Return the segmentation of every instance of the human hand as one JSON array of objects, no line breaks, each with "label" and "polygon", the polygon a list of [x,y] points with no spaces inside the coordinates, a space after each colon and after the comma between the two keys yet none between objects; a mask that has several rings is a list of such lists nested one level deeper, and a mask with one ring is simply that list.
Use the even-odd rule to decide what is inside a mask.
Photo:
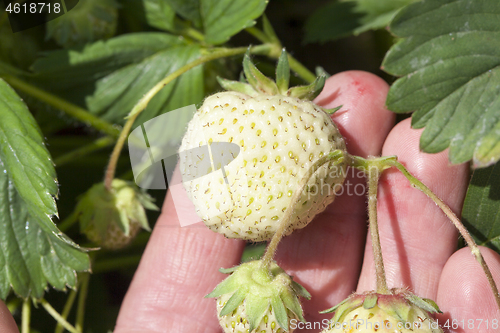
[{"label": "human hand", "polygon": [[[437,302],[444,314],[437,316],[441,323],[448,319],[465,320],[466,329],[455,332],[493,332],[498,330],[478,327],[479,319],[487,320],[499,319],[498,310],[481,268],[466,248],[456,252],[457,233],[449,221],[433,202],[420,192],[410,186],[407,180],[395,170],[388,170],[382,176],[379,191],[378,218],[385,266],[389,287],[409,287],[419,296],[430,298]],[[225,276],[217,269],[238,264],[245,243],[238,240],[229,240],[203,227],[180,227],[173,205],[171,196],[167,195],[162,214],[158,221],[121,309],[114,333],[151,332],[220,332],[213,299],[204,298]],[[283,239],[275,259],[297,281],[304,285],[312,295],[312,299],[303,301],[306,320],[312,324],[331,318],[332,314],[320,315],[318,311],[329,308],[342,300],[352,292],[375,289],[375,275],[370,242],[367,238],[366,197],[361,193],[365,185],[363,178],[350,176],[344,185],[344,193],[308,226]],[[349,153],[365,157],[372,155],[397,155],[399,159],[414,175],[425,183],[456,212],[460,213],[468,179],[468,165],[449,166],[446,153],[432,155],[420,153],[418,147],[420,131],[410,129],[409,119],[394,126],[394,115],[384,108],[388,85],[379,78],[365,72],[344,72],[331,77],[316,102],[326,107],[344,106],[333,117],[346,139]],[[17,328],[5,305],[0,302],[0,333],[17,332]],[[482,249],[483,254],[499,284],[500,282],[500,256],[489,249]],[[473,329],[466,328],[469,319],[476,320]],[[317,332],[321,329],[303,329],[295,332]]]}]

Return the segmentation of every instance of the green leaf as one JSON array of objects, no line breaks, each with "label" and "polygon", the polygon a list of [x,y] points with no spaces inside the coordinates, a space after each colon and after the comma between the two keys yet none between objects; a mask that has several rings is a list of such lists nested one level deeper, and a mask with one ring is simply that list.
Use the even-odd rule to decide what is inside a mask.
[{"label": "green leaf", "polygon": [[30,297],[41,298],[48,282],[57,289],[63,289],[67,286],[76,287],[76,271],[86,271],[90,269],[90,262],[87,254],[58,230],[50,216],[58,214],[54,198],[58,191],[55,172],[50,155],[44,145],[43,137],[34,119],[25,105],[17,95],[4,81],[0,79],[0,153],[0,298],[5,299],[12,288],[16,294],[25,298]]},{"label": "green leaf", "polygon": [[32,214],[41,215],[46,231],[58,231],[49,216],[58,214],[54,198],[58,192],[56,174],[50,154],[44,145],[43,136],[29,110],[12,88],[4,81],[0,79],[0,136],[0,157],[9,176],[18,190],[19,194],[29,207]]},{"label": "green leaf", "polygon": [[167,3],[182,17],[190,21],[197,27],[201,27],[200,0],[162,0]]},{"label": "green leaf", "polygon": [[304,42],[308,43],[329,41],[351,35],[355,29],[361,25],[360,21],[363,16],[363,14],[355,12],[355,3],[349,2],[340,2],[335,0],[317,9],[308,18],[304,27],[305,31]]},{"label": "green leaf", "polygon": [[455,163],[463,163],[474,157],[475,167],[484,167],[493,163],[500,158],[500,148],[495,144],[500,138],[500,75],[500,24],[500,2],[493,0],[436,0],[416,3],[405,8],[397,16],[391,25],[391,31],[403,39],[391,48],[384,61],[383,68],[391,74],[402,77],[393,84],[388,94],[387,103],[389,109],[399,113],[417,111],[413,114],[412,123],[415,128],[426,127],[421,137],[420,146],[425,152],[436,153],[449,147],[450,162]]},{"label": "green leaf", "polygon": [[387,27],[396,14],[404,7],[417,0],[342,0],[338,1],[333,1],[315,11],[307,20],[305,26],[305,42],[323,42],[333,40],[353,34],[357,35],[372,29],[381,29]]},{"label": "green leaf", "polygon": [[[144,94],[163,78],[187,63],[200,56],[200,46],[190,45],[178,37],[164,33],[137,33],[114,38],[106,42],[99,42],[89,45],[81,50],[67,50],[52,52],[46,57],[35,63],[36,79],[38,84],[71,101],[84,107],[108,120],[122,124],[125,117]],[[139,124],[163,112],[173,110],[191,104],[199,103],[203,98],[203,66],[198,66],[184,74],[163,88],[150,102],[147,107],[138,118],[136,123]]]},{"label": "green leaf", "polygon": [[152,26],[161,30],[173,31],[175,26],[174,27],[175,10],[171,7],[167,1],[163,0],[143,0],[145,13],[148,24]]},{"label": "green leaf", "polygon": [[267,5],[267,0],[200,0],[201,6],[201,14],[205,36],[205,41],[210,44],[220,44],[225,42],[232,36],[242,30],[255,24],[255,19],[262,15]]},{"label": "green leaf", "polygon": [[179,38],[165,33],[154,32],[129,34],[113,38],[105,42],[101,41],[87,45],[82,50],[60,50],[49,53],[35,62],[32,67],[36,81],[46,89],[57,90],[70,90],[83,84],[92,84],[97,80],[127,65],[139,62],[152,55],[171,46],[183,43]]},{"label": "green leaf", "polygon": [[479,245],[487,246],[500,253],[500,162],[487,168],[475,170],[470,184],[467,193],[462,214],[464,224]]},{"label": "green leaf", "polygon": [[[122,122],[124,118],[138,101],[155,85],[166,76],[200,56],[200,48],[195,45],[178,45],[156,53],[139,63],[129,65],[106,76],[97,82],[94,94],[86,99],[89,111],[100,115],[103,119],[116,122]],[[161,113],[173,110],[191,104],[199,103],[203,98],[203,74],[202,67],[198,66],[168,84],[151,100],[147,107],[137,119],[137,125]]]},{"label": "green leaf", "polygon": [[360,21],[362,25],[358,27],[352,32],[356,35],[369,30],[386,28],[399,11],[406,6],[419,0],[380,0],[376,1],[370,0],[345,0],[347,1],[356,3],[354,11],[363,15]]}]

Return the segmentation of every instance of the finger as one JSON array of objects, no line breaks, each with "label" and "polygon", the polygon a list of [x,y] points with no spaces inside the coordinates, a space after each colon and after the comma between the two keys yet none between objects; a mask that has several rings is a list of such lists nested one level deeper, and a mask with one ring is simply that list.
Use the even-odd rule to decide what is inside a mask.
[{"label": "finger", "polygon": [[[319,323],[323,318],[330,318],[331,314],[319,315],[318,311],[326,309],[339,302],[355,289],[361,265],[366,229],[366,212],[364,190],[364,178],[358,178],[360,172],[349,172],[349,176],[344,183],[343,192],[326,211],[319,215],[306,228],[296,231],[290,236],[283,239],[276,258],[277,262],[312,294],[312,300],[303,302],[307,321]],[[364,156],[379,154],[384,140],[394,122],[394,115],[384,107],[388,86],[383,80],[372,74],[358,71],[339,73],[329,78],[323,91],[316,100],[318,104],[330,108],[343,105],[333,118],[346,140],[349,153]]]},{"label": "finger", "polygon": [[[381,179],[379,188],[378,219],[383,257],[389,287],[409,287],[420,296],[435,299],[440,275],[447,260],[455,250],[457,242],[457,233],[449,220],[435,204],[434,202],[421,192],[411,187],[407,179],[396,169],[385,171]],[[396,125],[388,136],[382,152],[384,156],[397,155],[399,161],[405,165],[408,170],[448,204],[456,214],[460,214],[461,206],[465,195],[468,173],[467,164],[449,166],[447,151],[437,154],[428,154],[420,152],[419,147],[420,130],[411,129],[409,118]],[[365,249],[365,259],[359,285],[358,291],[371,290],[375,289],[375,271],[370,238]]]},{"label": "finger", "polygon": [[5,304],[5,303],[0,300],[0,333],[18,333],[19,331],[13,317]]},{"label": "finger", "polygon": [[[436,301],[443,313],[436,317],[441,325],[452,328],[449,332],[464,333],[489,333],[498,332],[500,328],[500,314],[493,295],[481,266],[471,254],[467,247],[458,251],[447,261],[440,278],[438,293]],[[481,247],[481,252],[492,273],[497,285],[500,285],[500,255],[488,248]]]},{"label": "finger", "polygon": [[222,235],[212,232],[203,225],[181,227],[179,222],[170,191],[167,195],[161,215],[155,226],[134,278],[123,302],[114,333],[151,332],[219,332],[220,328],[217,319],[214,299],[204,298],[225,276],[217,271],[222,267],[231,267],[237,264],[240,260],[244,244],[242,241],[225,239]]}]

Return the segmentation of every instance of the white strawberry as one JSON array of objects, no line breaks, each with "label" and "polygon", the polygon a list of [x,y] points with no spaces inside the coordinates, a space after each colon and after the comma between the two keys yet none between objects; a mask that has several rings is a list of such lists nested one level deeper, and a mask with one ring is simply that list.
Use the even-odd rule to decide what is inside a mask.
[{"label": "white strawberry", "polygon": [[392,290],[392,294],[378,294],[374,292],[368,292],[361,294],[353,294],[336,306],[322,313],[334,312],[334,316],[330,322],[329,327],[322,331],[322,333],[335,333],[339,332],[360,333],[441,333],[443,332],[436,321],[431,316],[432,313],[440,312],[439,308],[432,300],[421,298],[403,289]]},{"label": "white strawberry", "polygon": [[[207,98],[189,124],[180,149],[180,168],[188,195],[193,202],[198,214],[209,228],[228,237],[256,241],[269,240],[276,231],[287,207],[295,204],[295,209],[286,234],[290,234],[293,230],[304,227],[333,200],[345,177],[345,164],[343,157],[345,142],[329,115],[323,109],[307,99],[315,97],[323,87],[325,78],[320,76],[312,85],[288,89],[289,70],[286,55],[284,51],[277,66],[277,84],[259,72],[246,54],[243,64],[248,83],[220,80],[222,87],[236,91],[221,92]],[[301,179],[318,159],[335,151],[340,152],[338,159],[319,167],[309,179],[307,187],[296,204],[290,201]],[[220,157],[221,152],[211,147],[218,142],[234,143],[233,148],[227,148],[223,160],[227,160],[228,151],[236,158],[227,166],[222,165]],[[193,149],[207,145],[213,149],[208,153]]]},{"label": "white strawberry", "polygon": [[225,333],[250,333],[254,332],[263,333],[293,332],[291,322],[300,320],[304,322],[303,312],[297,296],[301,296],[309,299],[310,295],[305,289],[282,270],[275,262],[271,262],[270,267],[266,268],[261,260],[241,264],[240,266],[220,271],[232,274],[222,282],[207,297],[216,297],[219,321]]}]

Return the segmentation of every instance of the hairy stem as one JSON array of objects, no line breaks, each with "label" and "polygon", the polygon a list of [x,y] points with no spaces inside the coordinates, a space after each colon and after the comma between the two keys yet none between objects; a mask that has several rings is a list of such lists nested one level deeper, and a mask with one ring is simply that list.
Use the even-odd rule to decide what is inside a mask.
[{"label": "hairy stem", "polygon": [[77,159],[109,146],[115,142],[115,138],[111,136],[107,136],[100,138],[89,144],[85,146],[81,147],[54,159],[54,164],[57,166],[61,166],[68,163],[72,162]]},{"label": "hairy stem", "polygon": [[66,114],[96,129],[113,137],[119,137],[120,131],[116,126],[109,123],[92,114],[88,111],[80,107],[66,101],[52,94],[13,76],[6,75],[2,78],[13,87],[46,103],[62,111]]},{"label": "hairy stem", "polygon": [[380,170],[375,166],[373,167],[369,167],[368,172],[368,194],[369,228],[371,237],[376,273],[376,292],[382,294],[391,294],[387,285],[380,240],[377,216],[377,200],[378,186],[380,174]]},{"label": "hairy stem", "polygon": [[279,243],[284,236],[286,232],[297,203],[300,199],[305,189],[310,178],[318,168],[331,161],[334,160],[336,164],[341,163],[344,159],[344,152],[340,150],[336,150],[322,157],[313,163],[309,168],[298,184],[297,189],[293,194],[290,201],[290,204],[285,211],[278,228],[271,240],[264,255],[261,259],[264,267],[269,267],[277,249]]},{"label": "hairy stem", "polygon": [[478,246],[470,234],[461,221],[454,213],[448,205],[447,205],[424,184],[415,177],[395,158],[393,159],[388,159],[387,164],[396,167],[409,181],[412,186],[420,190],[435,202],[438,206],[451,221],[464,239],[478,262],[481,266],[486,276],[496,301],[498,309],[500,310],[500,295],[496,284],[492,276],[491,272],[480,251]]},{"label": "hairy stem", "polygon": [[[159,82],[143,96],[133,108],[129,114],[128,119],[120,135],[112,153],[106,171],[104,183],[109,192],[111,189],[111,184],[115,174],[116,167],[122,148],[136,118],[147,106],[151,99],[164,87],[169,83],[181,75],[193,68],[210,61],[217,59],[236,55],[243,54],[247,51],[247,47],[241,47],[239,48],[223,48],[215,50],[210,53],[199,58],[183,66],[166,77]],[[264,44],[250,48],[250,52],[256,54],[268,54],[272,49],[272,45]]]},{"label": "hairy stem", "polygon": [[59,314],[45,299],[41,299],[39,302],[52,317],[59,323],[68,331],[72,333],[81,333],[81,331],[79,331]]},{"label": "hairy stem", "polygon": [[76,328],[79,332],[83,332],[84,322],[85,310],[87,294],[88,294],[89,277],[89,273],[82,273],[81,276],[81,283],[79,292],[78,303],[76,318],[76,322],[75,326]]},{"label": "hairy stem", "polygon": [[[68,317],[73,305],[76,298],[77,292],[78,291],[72,290],[71,290],[70,294],[69,294],[62,312],[61,317],[65,320],[67,320],[67,316]],[[64,327],[58,321],[55,331],[55,333],[63,333],[64,329]]]},{"label": "hairy stem", "polygon": [[22,318],[21,329],[21,333],[29,333],[30,331],[31,310],[31,299],[28,298],[24,300],[22,308]]}]

